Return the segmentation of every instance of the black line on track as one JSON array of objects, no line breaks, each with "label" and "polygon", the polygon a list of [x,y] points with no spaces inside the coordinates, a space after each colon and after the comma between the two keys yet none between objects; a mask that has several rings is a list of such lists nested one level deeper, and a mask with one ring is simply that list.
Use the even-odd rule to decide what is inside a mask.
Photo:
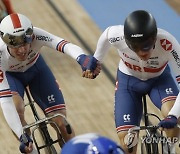
[{"label": "black line on track", "polygon": [[[95,53],[93,51],[88,45],[81,37],[77,32],[71,25],[64,16],[61,12],[55,5],[51,0],[46,0],[47,2],[61,19],[69,29],[79,41],[82,45],[87,51],[88,53],[92,55],[93,54]],[[114,78],[107,68],[107,66],[106,68],[103,64],[102,66],[102,69],[108,78],[112,83],[113,85],[115,84],[115,80]]]}]

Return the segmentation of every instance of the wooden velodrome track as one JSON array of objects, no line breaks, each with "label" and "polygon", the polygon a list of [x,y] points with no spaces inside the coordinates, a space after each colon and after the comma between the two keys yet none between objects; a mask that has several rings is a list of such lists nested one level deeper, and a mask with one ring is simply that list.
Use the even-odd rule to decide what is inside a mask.
[{"label": "wooden velodrome track", "polygon": [[[94,80],[82,79],[80,66],[70,57],[45,47],[42,49],[42,53],[48,64],[54,73],[62,90],[66,102],[68,119],[75,130],[76,135],[91,132],[95,132],[109,137],[116,141],[118,141],[114,124],[113,115],[114,89],[114,83],[119,57],[116,52],[109,52],[108,58],[105,58],[106,62],[104,65],[103,71],[99,77]],[[77,2],[76,0],[51,0],[51,2],[46,0],[33,0],[29,1],[19,0],[12,0],[15,11],[26,15],[32,20],[33,25],[44,29],[82,47],[86,53],[90,54],[95,50],[97,41],[101,33],[101,32],[88,15]],[[13,136],[12,132],[7,125],[1,111],[0,114],[1,119],[0,130],[0,154],[15,154],[19,153],[18,149],[19,143]],[[33,122],[33,116],[28,106],[25,113],[28,123]],[[179,0],[169,0],[169,2],[176,2],[177,13],[180,10]],[[159,113],[149,102],[148,108],[154,113],[159,114]],[[42,112],[38,109],[41,114]],[[54,132],[52,132],[53,136]]]}]

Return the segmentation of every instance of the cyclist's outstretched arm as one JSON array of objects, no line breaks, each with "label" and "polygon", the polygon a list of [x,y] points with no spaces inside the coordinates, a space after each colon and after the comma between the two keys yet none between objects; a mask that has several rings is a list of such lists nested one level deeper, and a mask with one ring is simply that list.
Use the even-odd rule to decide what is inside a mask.
[{"label": "cyclist's outstretched arm", "polygon": [[[98,63],[97,59],[92,55],[88,55],[84,52],[82,48],[77,45],[74,44],[60,37],[54,35],[42,29],[36,27],[35,29],[34,27],[34,34],[36,38],[36,35],[38,39],[37,40],[40,46],[46,46],[56,50],[60,52],[68,55],[77,61],[80,65],[82,69],[83,73],[87,70],[89,70],[90,71],[89,76],[91,78],[93,78],[99,74],[100,70],[100,66]],[[40,38],[39,36],[44,36],[44,38]],[[44,40],[45,38],[46,40],[46,41]]]}]

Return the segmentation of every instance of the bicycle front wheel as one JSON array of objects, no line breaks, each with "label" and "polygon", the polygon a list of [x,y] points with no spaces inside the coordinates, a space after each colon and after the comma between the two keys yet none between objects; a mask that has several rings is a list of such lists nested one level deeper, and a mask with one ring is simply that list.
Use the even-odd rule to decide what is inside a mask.
[{"label": "bicycle front wheel", "polygon": [[50,146],[48,146],[44,148],[45,152],[45,154],[58,154],[54,146],[52,145]]},{"label": "bicycle front wheel", "polygon": [[46,145],[51,142],[51,139],[48,131],[46,129],[46,133],[42,130],[44,129],[39,129],[39,131],[41,135],[43,144],[48,146],[44,147],[45,154],[58,154],[53,144],[51,145]]},{"label": "bicycle front wheel", "polygon": [[[149,143],[144,142],[142,143],[141,144],[141,154],[152,154],[151,151],[151,144]],[[143,141],[145,141],[146,136],[143,136]]]}]

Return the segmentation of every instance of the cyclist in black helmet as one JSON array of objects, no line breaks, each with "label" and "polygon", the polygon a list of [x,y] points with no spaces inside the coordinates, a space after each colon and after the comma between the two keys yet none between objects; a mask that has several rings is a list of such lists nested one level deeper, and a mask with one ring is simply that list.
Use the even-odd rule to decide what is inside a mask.
[{"label": "cyclist in black helmet", "polygon": [[[157,27],[154,17],[148,12],[144,10],[138,10],[129,14],[125,21],[124,25],[117,25],[108,27],[101,35],[98,41],[96,50],[94,54],[94,57],[101,62],[112,44],[117,50],[121,59],[119,63],[115,92],[115,108],[114,112],[115,116],[115,121],[117,132],[121,145],[126,153],[128,153],[125,137],[127,133],[127,130],[135,126],[139,126],[142,115],[142,96],[147,94],[153,103],[161,112],[165,118],[175,102],[179,103],[178,98],[180,97],[178,88],[171,74],[169,66],[170,64],[173,68],[176,79],[180,82],[180,65],[179,61],[180,57],[180,46],[177,40],[171,34],[164,30]],[[175,127],[172,129],[166,131],[168,137],[178,136],[179,128]],[[171,115],[167,118],[172,121],[177,123],[177,119],[176,115]],[[136,137],[133,143],[134,147],[132,152],[136,154],[137,142]],[[175,148],[174,143],[170,144],[171,149],[171,153],[175,153]],[[167,120],[160,125],[161,126],[165,126],[165,122],[168,126]],[[88,78],[88,70],[84,77]],[[172,124],[172,122],[168,125]]]},{"label": "cyclist in black helmet", "polygon": [[140,51],[147,52],[145,51],[150,51],[154,46],[156,40],[157,34],[157,29],[156,22],[153,16],[147,12],[143,11],[134,11],[136,12],[132,12],[126,19],[124,25],[124,35],[126,43],[130,49],[136,52],[137,53]]}]

